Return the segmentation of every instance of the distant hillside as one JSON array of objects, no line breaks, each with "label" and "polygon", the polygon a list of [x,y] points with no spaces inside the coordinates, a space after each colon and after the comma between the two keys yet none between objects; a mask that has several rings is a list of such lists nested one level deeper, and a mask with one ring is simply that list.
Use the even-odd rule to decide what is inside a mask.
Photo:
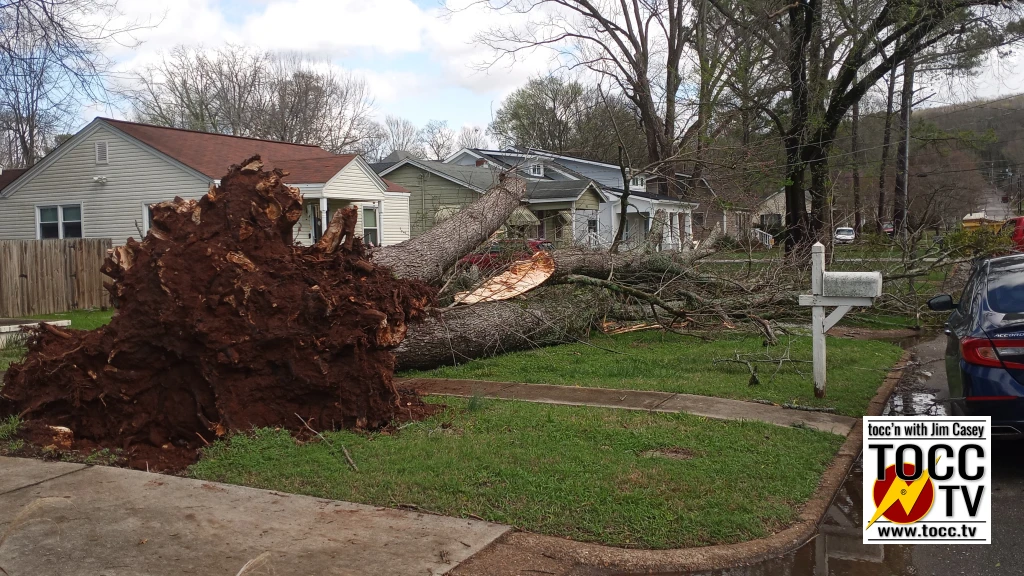
[{"label": "distant hillside", "polygon": [[[966,213],[985,211],[995,218],[1006,218],[1013,214],[1024,183],[1024,94],[1011,97],[915,110],[913,114],[909,188],[911,225],[915,226],[956,225]],[[883,133],[885,115],[877,113],[863,116],[860,128],[860,150],[861,201],[865,224],[868,228],[877,220]],[[837,143],[835,167],[837,223],[853,224],[853,195],[852,172],[856,164],[850,151],[849,128],[849,124]],[[895,170],[896,150],[900,138],[898,109],[892,119],[892,139],[884,180],[883,220],[890,220],[895,190]]]}]

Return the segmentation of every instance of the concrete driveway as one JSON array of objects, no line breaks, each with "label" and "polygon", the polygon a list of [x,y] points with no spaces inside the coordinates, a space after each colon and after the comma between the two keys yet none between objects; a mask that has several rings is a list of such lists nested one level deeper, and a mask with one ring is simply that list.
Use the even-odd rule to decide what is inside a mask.
[{"label": "concrete driveway", "polygon": [[191,575],[410,575],[442,575],[510,529],[485,522],[381,508],[115,468],[0,457],[0,567],[8,576],[121,576],[186,574]]}]

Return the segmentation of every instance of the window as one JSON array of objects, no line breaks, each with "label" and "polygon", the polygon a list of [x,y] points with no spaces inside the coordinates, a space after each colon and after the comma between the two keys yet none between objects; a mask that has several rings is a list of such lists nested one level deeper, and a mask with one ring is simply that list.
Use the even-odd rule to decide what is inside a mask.
[{"label": "window", "polygon": [[761,229],[773,228],[778,227],[782,225],[782,214],[760,214],[760,219]]},{"label": "window", "polygon": [[109,164],[108,147],[108,143],[105,141],[99,141],[94,143],[95,155],[95,160],[96,164]]},{"label": "window", "polygon": [[83,237],[82,228],[81,204],[58,206],[40,206],[37,210],[37,217],[38,225],[37,238],[42,239],[77,238]]},{"label": "window", "polygon": [[380,246],[379,235],[378,212],[376,207],[363,207],[363,242],[368,246]]},{"label": "window", "polygon": [[592,218],[587,220],[587,227],[588,233],[596,234],[598,231],[598,219]]},{"label": "window", "polygon": [[699,226],[703,227],[705,224],[705,213],[701,212],[692,212],[692,226]]},{"label": "window", "polygon": [[544,176],[544,168],[543,164],[539,163],[534,163],[529,166],[529,176],[542,177]]},{"label": "window", "polygon": [[1024,300],[1021,296],[1024,291],[1024,267],[1016,266],[992,271],[988,279],[987,296],[989,307],[993,312],[1004,314],[1019,314],[1024,313]]},{"label": "window", "polygon": [[646,178],[643,176],[637,175],[639,176],[633,176],[630,180],[630,189],[642,189],[646,187]]}]

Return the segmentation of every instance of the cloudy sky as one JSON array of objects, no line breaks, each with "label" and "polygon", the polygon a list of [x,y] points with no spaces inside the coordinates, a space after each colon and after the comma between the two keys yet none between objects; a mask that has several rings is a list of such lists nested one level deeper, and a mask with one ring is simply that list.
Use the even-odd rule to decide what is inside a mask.
[{"label": "cloudy sky", "polygon": [[[374,93],[378,115],[397,114],[421,125],[432,119],[443,119],[456,128],[465,125],[486,126],[503,97],[530,77],[551,68],[550,55],[539,52],[512,66],[502,65],[483,72],[477,66],[490,58],[489,50],[473,42],[474,35],[499,23],[498,16],[468,0],[454,0],[468,7],[452,12],[444,10],[441,0],[118,0],[125,19],[157,24],[136,34],[142,44],[134,49],[112,48],[111,53],[123,71],[138,68],[152,62],[177,44],[200,45],[212,48],[225,43],[249,45],[272,50],[299,51],[328,59],[336,66],[362,74]],[[938,92],[931,100],[932,105],[977,96],[994,97],[1024,91],[1024,66],[1019,55],[1010,62],[996,66],[969,85],[941,83],[926,87],[927,92]],[[111,110],[88,110],[82,123],[96,114],[123,115]]]},{"label": "cloudy sky", "polygon": [[[465,125],[486,126],[502,98],[533,75],[549,69],[548,55],[538,54],[524,62],[480,72],[477,65],[487,60],[490,52],[472,41],[476,33],[497,24],[496,15],[465,1],[469,8],[453,12],[444,9],[439,0],[119,0],[119,8],[126,19],[159,24],[134,34],[142,44],[132,49],[112,47],[110,51],[121,70],[137,69],[157,60],[177,44],[213,47],[227,43],[249,45],[271,50],[298,51],[329,59],[337,66],[363,75],[374,94],[378,115],[394,114],[409,118],[419,126],[432,119],[445,119],[455,128]],[[93,113],[124,115],[113,111],[89,110],[89,120]]]}]

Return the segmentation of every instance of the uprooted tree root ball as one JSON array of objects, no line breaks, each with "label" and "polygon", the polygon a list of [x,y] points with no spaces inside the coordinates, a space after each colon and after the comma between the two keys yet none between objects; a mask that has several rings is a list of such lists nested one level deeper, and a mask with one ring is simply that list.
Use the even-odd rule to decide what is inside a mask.
[{"label": "uprooted tree root ball", "polygon": [[11,366],[0,394],[0,414],[17,414],[27,421],[70,428],[78,445],[123,449],[131,466],[165,470],[195,460],[197,449],[229,431],[273,425],[301,431],[306,421],[312,429],[377,428],[414,413],[393,385],[394,349],[405,337],[408,323],[422,318],[436,291],[420,281],[396,279],[389,269],[371,264],[355,231],[356,208],[337,211],[319,243],[309,248],[293,245],[292,228],[303,212],[299,192],[281,183],[282,171],[265,172],[257,156],[237,165],[199,201],[177,199],[152,208],[152,229],[141,244],[130,239],[107,259],[102,272],[114,280],[106,286],[120,309],[107,326],[91,331],[62,330],[44,325],[31,336],[25,361]]}]

